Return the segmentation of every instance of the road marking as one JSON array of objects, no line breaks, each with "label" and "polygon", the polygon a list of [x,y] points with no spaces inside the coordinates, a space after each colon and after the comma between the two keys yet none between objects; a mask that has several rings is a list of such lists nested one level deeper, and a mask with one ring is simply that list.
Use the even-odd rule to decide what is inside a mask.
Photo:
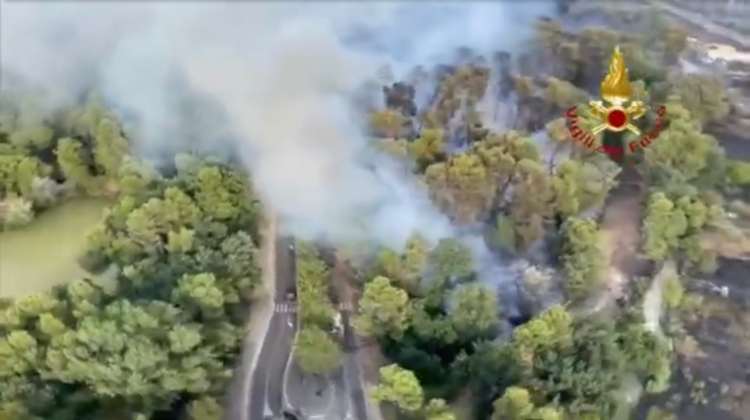
[{"label": "road marking", "polygon": [[275,303],[274,311],[277,313],[296,313],[297,309],[296,305],[292,303],[288,303],[284,302],[285,303]]},{"label": "road marking", "polygon": [[[260,313],[267,317],[260,330],[262,334],[260,339],[253,347],[252,334],[246,333],[243,351],[250,345],[253,352],[248,372],[244,384],[243,400],[242,404],[243,408],[242,413],[239,420],[247,420],[249,412],[255,407],[252,407],[250,395],[252,390],[254,377],[260,356],[266,341],[273,317],[273,313],[267,310]],[[266,254],[263,259],[262,270],[262,287],[266,288],[270,286],[270,296],[265,297],[262,304],[265,305],[272,303],[276,293],[276,271],[275,266],[276,244],[276,217],[272,212],[268,212],[268,224],[265,226],[266,230],[264,237],[271,238],[264,241],[262,248]],[[264,418],[269,410],[267,397],[264,401]],[[268,383],[267,378],[264,384],[265,391],[267,396]]]}]

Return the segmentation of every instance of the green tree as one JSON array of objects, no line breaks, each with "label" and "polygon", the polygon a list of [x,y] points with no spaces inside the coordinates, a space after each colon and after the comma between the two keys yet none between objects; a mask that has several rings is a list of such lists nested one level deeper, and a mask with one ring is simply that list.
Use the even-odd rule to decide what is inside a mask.
[{"label": "green tree", "polygon": [[104,118],[99,121],[97,127],[94,142],[94,158],[97,163],[102,168],[102,172],[111,176],[117,176],[121,164],[128,151],[128,144],[126,140],[122,135],[118,126],[112,119]]},{"label": "green tree", "polygon": [[388,278],[382,276],[378,276],[365,285],[364,293],[359,303],[359,309],[360,315],[354,320],[354,325],[360,333],[367,335],[373,335],[377,337],[390,337],[397,340],[402,337],[403,333],[408,327],[410,312],[409,297],[405,291],[393,286]]},{"label": "green tree", "polygon": [[510,207],[510,216],[513,221],[516,232],[517,244],[518,249],[525,249],[543,236],[544,230],[544,221],[552,215],[554,194],[549,176],[542,165],[535,160],[523,158],[518,163],[518,171],[512,194],[512,199]]},{"label": "green tree", "polygon": [[[425,342],[434,343],[436,347],[450,345],[454,343],[458,340],[458,335],[449,317],[441,313],[435,314],[428,312],[429,307],[425,299],[415,301],[410,320],[411,327],[415,335]],[[441,302],[434,306],[442,306]],[[442,290],[438,292],[443,294]]]},{"label": "green tree", "polygon": [[449,407],[446,402],[442,399],[433,398],[425,405],[424,410],[425,416],[425,420],[456,420],[455,414],[451,412]]},{"label": "green tree", "polygon": [[478,155],[471,153],[463,153],[454,156],[447,162],[434,163],[428,166],[425,172],[425,179],[429,187],[432,198],[438,205],[456,218],[460,223],[467,223],[478,220],[489,208],[493,201],[496,186],[489,180],[490,173]]},{"label": "green tree", "polygon": [[234,286],[241,296],[249,300],[250,294],[260,282],[261,274],[259,260],[259,250],[254,242],[253,238],[247,233],[243,231],[239,231],[225,238],[220,245],[222,254],[228,276],[233,280]]},{"label": "green tree", "polygon": [[183,227],[178,231],[169,231],[168,234],[166,248],[170,253],[188,252],[193,248],[194,240],[194,230]]},{"label": "green tree", "polygon": [[430,253],[429,260],[435,275],[439,278],[450,280],[460,280],[469,278],[472,274],[474,270],[474,261],[470,250],[458,240],[454,238],[442,238]]},{"label": "green tree", "polygon": [[[50,378],[68,383],[83,383],[94,395],[122,399],[126,406],[134,410],[138,405],[146,412],[167,408],[179,393],[203,394],[215,388],[217,383],[227,378],[229,371],[225,368],[217,351],[206,344],[188,345],[190,333],[176,340],[175,334],[164,334],[184,316],[178,309],[163,303],[135,304],[126,300],[118,300],[102,308],[100,312],[84,318],[60,340],[53,340],[46,352],[45,368]],[[170,353],[170,347],[179,351]]]},{"label": "green tree", "polygon": [[428,245],[425,239],[416,233],[410,237],[406,244],[405,250],[402,259],[401,274],[397,277],[400,281],[401,286],[412,293],[416,293],[419,289],[421,277],[427,264],[428,256]]},{"label": "green tree", "polygon": [[35,178],[40,178],[45,177],[48,173],[48,169],[40,160],[35,157],[19,155],[0,155],[0,196],[17,195],[28,199],[32,199],[32,192]]},{"label": "green tree", "polygon": [[494,409],[492,420],[524,420],[531,419],[534,411],[534,405],[531,399],[530,393],[524,388],[514,386],[507,388],[502,397],[495,401],[493,405]]},{"label": "green tree", "polygon": [[586,92],[578,88],[570,82],[551,77],[547,81],[547,86],[544,98],[545,102],[553,106],[559,110],[566,109],[573,105],[585,102],[588,98]]},{"label": "green tree", "polygon": [[581,206],[579,199],[579,188],[578,181],[580,176],[579,173],[580,169],[578,164],[574,161],[569,160],[560,165],[555,176],[552,180],[552,186],[555,193],[555,208],[564,216],[573,216],[578,214]]},{"label": "green tree", "polygon": [[203,338],[199,325],[177,325],[169,331],[168,335],[170,346],[170,351],[180,354],[189,352],[190,351],[200,344]]},{"label": "green tree", "polygon": [[298,281],[297,285],[300,319],[303,325],[316,325],[327,330],[331,326],[335,311],[328,295],[328,280],[330,274],[326,265],[319,257],[314,248],[308,244],[303,243],[296,246],[297,272]]},{"label": "green tree", "polygon": [[414,373],[395,364],[391,364],[380,368],[380,382],[373,390],[372,395],[375,400],[379,402],[391,402],[405,412],[415,412],[421,409],[424,401],[424,394],[421,386],[417,378]]},{"label": "green tree", "polygon": [[[5,95],[0,100],[0,144],[0,197],[3,216],[27,213],[52,204],[59,194],[52,166],[46,165],[51,151],[57,154],[55,174],[88,193],[117,192],[117,201],[90,236],[89,251],[98,269],[112,264],[120,270],[102,286],[89,279],[72,279],[48,292],[0,302],[0,412],[0,418],[37,420],[117,417],[145,420],[157,413],[208,420],[222,417],[221,408],[211,397],[222,393],[231,375],[231,362],[237,353],[245,322],[239,302],[257,282],[257,232],[258,206],[244,174],[228,166],[216,167],[197,159],[179,167],[176,177],[164,177],[137,159],[126,156],[127,146],[115,120],[94,100],[74,110],[61,110],[49,127],[65,138],[54,144],[43,145],[16,135],[25,145],[8,145],[8,120],[15,128],[30,125],[7,117]],[[39,158],[18,153],[38,150]],[[188,405],[174,403],[183,399]]]},{"label": "green tree", "polygon": [[190,420],[222,420],[224,413],[224,411],[220,404],[213,398],[209,397],[202,397],[202,398],[194,400],[188,405],[188,414]]},{"label": "green tree", "polygon": [[502,214],[498,214],[496,221],[496,225],[492,236],[494,244],[501,249],[513,253],[516,251],[516,236],[515,225],[512,218]]},{"label": "green tree", "polygon": [[190,307],[194,307],[199,309],[205,314],[209,315],[223,308],[224,302],[224,296],[217,283],[217,280],[213,273],[202,273],[194,275],[184,275],[178,282],[178,287],[174,290],[173,300],[185,302]]},{"label": "green tree", "polygon": [[565,418],[564,411],[558,408],[549,406],[538,408],[535,412],[535,419],[544,420],[564,420]]},{"label": "green tree", "polygon": [[430,164],[442,158],[444,152],[443,151],[443,131],[438,129],[424,129],[420,136],[409,145],[409,150],[419,165],[420,168],[424,168]]},{"label": "green tree", "polygon": [[324,374],[333,372],[341,363],[342,353],[339,346],[334,342],[326,332],[314,325],[312,326],[304,326],[300,332],[295,343],[295,358],[304,372],[315,374]]},{"label": "green tree", "polygon": [[97,193],[97,183],[93,175],[90,173],[88,165],[83,155],[83,147],[81,143],[74,139],[70,138],[64,138],[59,140],[56,152],[58,164],[65,178],[81,186],[88,193]]},{"label": "green tree", "polygon": [[[145,252],[153,254],[158,252],[165,248],[169,240],[169,233],[179,234],[182,228],[187,229],[198,225],[202,213],[190,197],[177,187],[169,187],[164,192],[163,198],[152,198],[145,203],[128,214],[126,220],[126,226],[128,237],[141,246]],[[182,235],[190,235],[186,233]]]},{"label": "green tree", "polygon": [[152,192],[157,181],[160,181],[161,176],[154,168],[144,162],[140,161],[128,156],[124,156],[119,164],[119,186],[122,193],[136,197],[143,196],[148,196]]},{"label": "green tree", "polygon": [[389,109],[385,109],[371,114],[370,123],[371,128],[376,136],[395,139],[402,136],[408,120],[400,112]]},{"label": "green tree", "polygon": [[744,187],[750,185],[750,163],[742,161],[732,161],[729,165],[728,172],[728,176],[731,182],[736,185]]},{"label": "green tree", "polygon": [[645,218],[643,223],[643,227],[645,239],[644,249],[648,257],[654,260],[662,260],[668,256],[670,252],[678,246],[678,238],[686,232],[688,225],[687,219],[683,212],[674,209],[674,203],[670,200],[662,193],[654,193],[649,198]]},{"label": "green tree", "polygon": [[677,420],[677,417],[673,414],[657,407],[652,407],[648,412],[646,420]]},{"label": "green tree", "polygon": [[716,139],[701,132],[700,127],[691,117],[691,113],[672,96],[667,103],[667,117],[669,121],[669,127],[661,132],[656,140],[643,149],[644,161],[648,176],[652,182],[659,186],[671,187],[684,185],[689,182],[695,183],[707,177],[715,167],[722,167],[723,153]]},{"label": "green tree", "polygon": [[663,295],[664,301],[667,307],[667,308],[674,309],[679,307],[683,298],[684,294],[684,289],[680,280],[678,276],[671,276],[666,279],[664,284]]},{"label": "green tree", "polygon": [[468,341],[480,337],[488,336],[492,329],[496,327],[499,320],[499,309],[496,296],[490,289],[480,285],[473,284],[462,287],[456,291],[454,295],[455,305],[450,314],[451,320],[456,331]]},{"label": "green tree", "polygon": [[517,160],[536,154],[531,148],[532,143],[528,139],[518,136],[513,132],[509,132],[503,135],[492,135],[480,142],[476,142],[472,145],[471,152],[477,155],[486,169],[495,191],[495,203],[502,196],[515,172]]},{"label": "green tree", "polygon": [[709,207],[701,200],[695,197],[683,196],[675,201],[670,200],[664,193],[658,192],[650,195],[642,228],[645,239],[644,250],[649,258],[656,261],[662,260],[672,255],[685,259],[692,269],[696,267],[709,272],[714,265],[715,253],[701,244],[700,237],[704,229],[716,216],[721,211],[715,205]]},{"label": "green tree", "polygon": [[569,218],[563,226],[564,237],[562,261],[566,276],[566,282],[565,286],[568,296],[574,299],[581,299],[590,295],[602,284],[604,268],[604,256],[600,247],[600,240],[598,227],[594,221],[585,219]]},{"label": "green tree", "polygon": [[194,195],[196,202],[206,217],[214,220],[229,221],[238,217],[242,211],[250,212],[249,203],[250,192],[246,183],[238,174],[229,172],[216,166],[206,166],[199,169],[193,181]]},{"label": "green tree", "polygon": [[616,164],[609,159],[601,160],[593,159],[589,161],[582,161],[568,160],[559,165],[551,182],[555,198],[555,208],[564,217],[577,215],[581,211],[587,210],[595,206],[601,206],[606,198],[608,193],[617,184],[616,177],[620,171]]},{"label": "green tree", "polygon": [[724,81],[713,75],[699,74],[695,73],[680,76],[671,80],[672,88],[673,92],[678,95],[681,103],[701,125],[711,122],[721,121],[729,115],[730,106]]},{"label": "green tree", "polygon": [[399,254],[394,250],[387,248],[383,248],[378,254],[375,263],[375,273],[380,274],[393,280],[397,285],[406,290],[413,295],[419,294],[421,280],[427,266],[428,260],[428,244],[424,238],[418,234],[414,234],[407,240],[403,254]]},{"label": "green tree", "polygon": [[568,349],[572,346],[573,332],[572,316],[561,306],[555,305],[523,325],[515,329],[513,333],[513,345],[516,356],[523,366],[533,366],[536,356],[550,348],[563,349]]},{"label": "green tree", "polygon": [[54,315],[50,313],[44,313],[39,316],[38,327],[39,331],[43,334],[49,338],[53,338],[61,336],[66,330],[66,325],[59,319]]}]

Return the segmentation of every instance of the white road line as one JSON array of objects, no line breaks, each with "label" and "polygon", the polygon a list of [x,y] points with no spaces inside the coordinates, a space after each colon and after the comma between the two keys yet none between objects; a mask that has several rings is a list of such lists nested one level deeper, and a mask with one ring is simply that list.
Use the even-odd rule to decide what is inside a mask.
[{"label": "white road line", "polygon": [[297,309],[296,305],[289,303],[276,303],[274,307],[274,311],[277,313],[296,313]]},{"label": "white road line", "polygon": [[294,355],[294,345],[296,342],[297,334],[299,334],[299,329],[293,338],[292,345],[288,358],[286,362],[283,374],[282,381],[282,408],[295,408],[291,403],[288,396],[287,391],[287,383],[289,379],[290,366],[291,366]]},{"label": "white road line", "polygon": [[[276,294],[276,290],[275,286],[276,282],[275,257],[276,251],[276,218],[273,212],[268,211],[268,222],[264,237],[267,238],[264,246],[266,254],[263,263],[262,270],[262,287],[266,288],[270,287],[270,296],[266,297],[265,304],[272,304]],[[257,348],[251,347],[253,351],[252,358],[250,362],[249,371],[243,384],[243,399],[240,420],[246,420],[251,408],[250,404],[253,379],[264,344],[267,337],[273,315],[273,312],[267,310],[265,314],[266,318],[262,324],[261,330],[256,333],[260,333],[260,338],[256,344]],[[245,341],[243,345],[243,350],[253,344],[253,336],[250,332],[246,332]],[[264,418],[266,411],[270,411],[266,398],[264,402]],[[265,385],[267,390],[267,381]]]}]

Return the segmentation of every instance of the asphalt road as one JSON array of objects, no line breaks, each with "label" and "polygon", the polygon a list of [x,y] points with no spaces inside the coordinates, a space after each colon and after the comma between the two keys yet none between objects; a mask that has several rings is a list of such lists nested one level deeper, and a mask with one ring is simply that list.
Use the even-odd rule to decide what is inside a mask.
[{"label": "asphalt road", "polygon": [[367,420],[367,415],[365,395],[362,385],[360,370],[356,358],[358,343],[350,322],[351,315],[350,311],[342,311],[342,322],[344,330],[344,347],[345,357],[343,369],[343,374],[349,399],[353,408],[353,418],[357,420]]},{"label": "asphalt road", "polygon": [[282,412],[284,408],[283,393],[283,380],[287,362],[289,358],[296,329],[296,313],[293,303],[287,300],[286,291],[295,286],[295,266],[294,251],[290,249],[294,239],[287,237],[281,237],[277,240],[275,261],[276,267],[276,277],[274,310],[264,342],[253,373],[252,386],[250,393],[249,414],[248,419],[254,420],[283,418]]},{"label": "asphalt road", "polygon": [[[343,343],[344,358],[341,368],[325,380],[330,397],[326,398],[330,402],[323,410],[308,399],[306,404],[305,396],[311,383],[306,383],[297,375],[289,375],[289,361],[297,328],[296,321],[296,303],[287,299],[286,292],[294,288],[296,279],[295,252],[289,247],[294,243],[291,237],[279,237],[276,243],[275,268],[276,272],[275,285],[274,310],[252,376],[247,420],[283,419],[285,410],[305,413],[304,418],[334,420],[367,420],[366,402],[357,357],[358,342],[350,323],[352,302],[340,309],[343,332]],[[292,382],[286,384],[285,380]]]}]

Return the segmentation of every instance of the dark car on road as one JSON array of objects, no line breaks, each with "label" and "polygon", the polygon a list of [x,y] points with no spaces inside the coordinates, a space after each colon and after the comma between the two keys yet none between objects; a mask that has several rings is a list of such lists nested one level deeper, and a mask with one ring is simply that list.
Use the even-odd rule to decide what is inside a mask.
[{"label": "dark car on road", "polygon": [[292,412],[288,410],[285,410],[282,412],[284,420],[299,420],[302,418],[300,414],[295,412]]},{"label": "dark car on road", "polygon": [[290,301],[296,301],[297,296],[296,289],[293,285],[286,289],[285,295],[287,300]]}]

